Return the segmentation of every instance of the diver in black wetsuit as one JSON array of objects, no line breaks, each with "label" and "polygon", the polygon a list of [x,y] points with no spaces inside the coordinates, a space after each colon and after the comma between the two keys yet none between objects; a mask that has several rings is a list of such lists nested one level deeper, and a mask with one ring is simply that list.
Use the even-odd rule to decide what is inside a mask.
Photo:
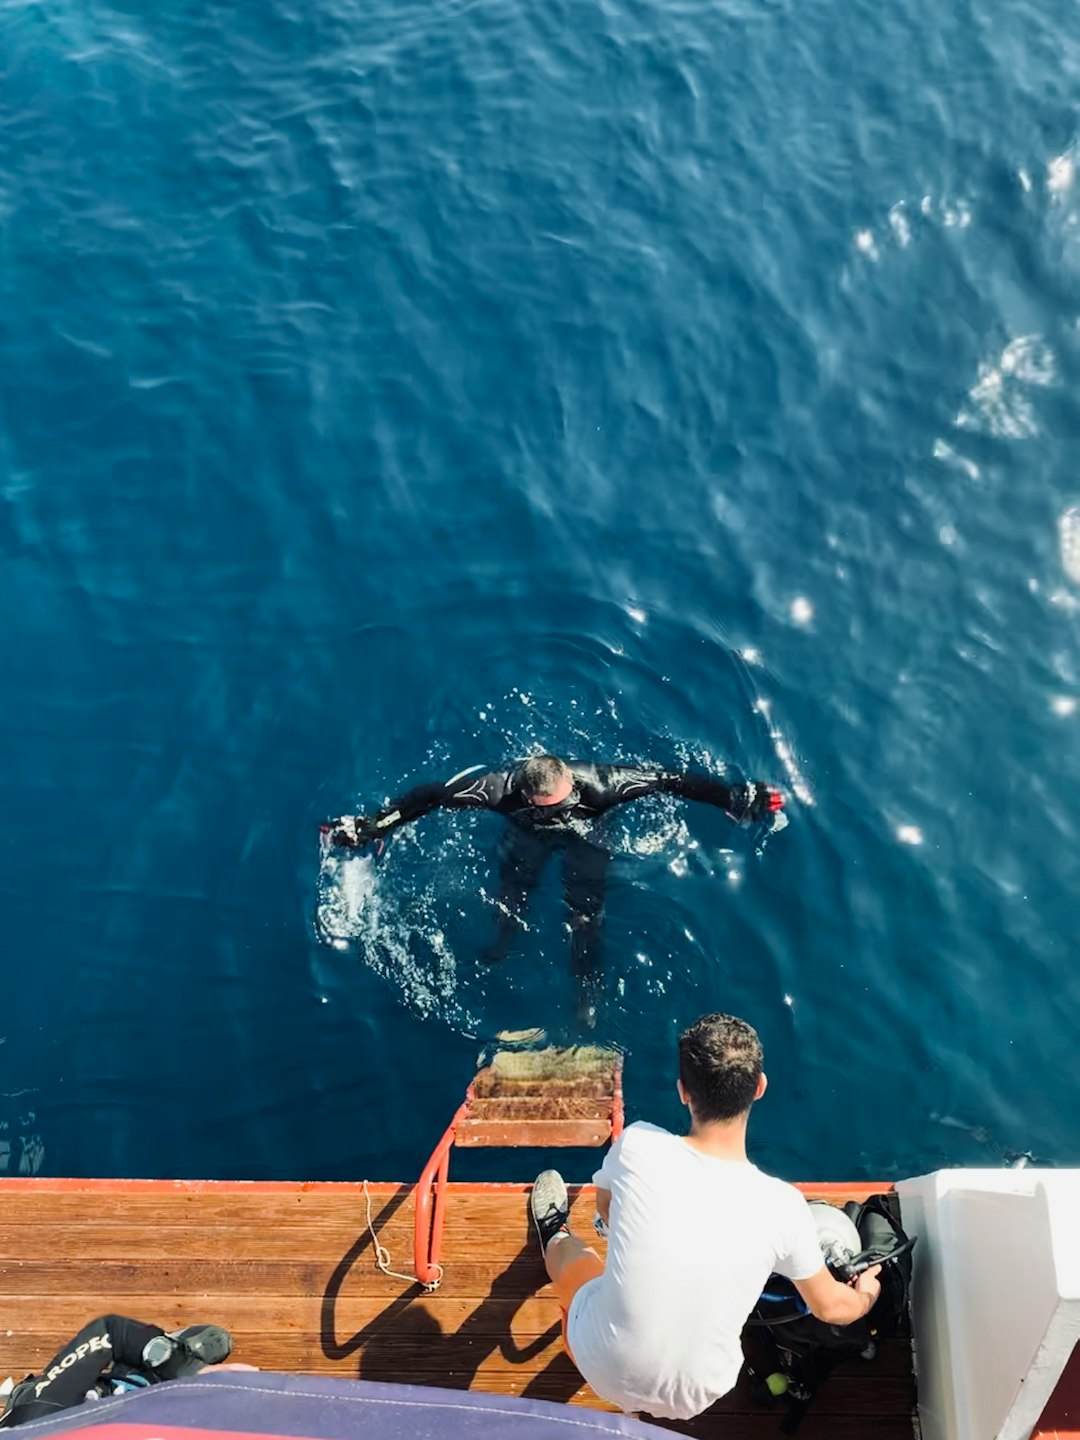
[{"label": "diver in black wetsuit", "polygon": [[[40,1374],[30,1375],[13,1387],[0,1418],[0,1428],[12,1428],[32,1420],[48,1418],[89,1398],[119,1393],[198,1372],[226,1360],[232,1348],[229,1332],[215,1324],[195,1324],[174,1332],[164,1332],[160,1327],[117,1315],[103,1315],[92,1320],[45,1365]],[[230,1368],[251,1369],[255,1367],[243,1365]]]},{"label": "diver in black wetsuit", "polygon": [[780,791],[758,781],[732,785],[708,775],[622,765],[597,765],[542,755],[518,762],[508,770],[484,772],[477,766],[445,781],[418,785],[371,816],[345,816],[322,828],[333,844],[357,849],[438,808],[494,810],[511,821],[500,850],[499,922],[496,938],[483,957],[489,964],[503,960],[509,951],[516,930],[522,925],[529,896],[556,847],[564,852],[564,894],[570,913],[572,969],[583,986],[583,1018],[592,1019],[592,993],[599,973],[598,954],[609,853],[589,836],[589,822],[616,806],[649,794],[668,793],[720,807],[736,822],[768,821],[784,805]]}]

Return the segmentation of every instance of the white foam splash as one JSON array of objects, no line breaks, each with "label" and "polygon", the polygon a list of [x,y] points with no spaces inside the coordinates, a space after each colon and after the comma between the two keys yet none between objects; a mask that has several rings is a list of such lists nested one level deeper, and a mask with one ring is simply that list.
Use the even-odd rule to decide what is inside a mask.
[{"label": "white foam splash", "polygon": [[894,205],[889,212],[889,223],[893,234],[898,243],[903,249],[909,245],[911,238],[911,227],[905,213],[905,203],[901,201]]},{"label": "white foam splash", "polygon": [[364,928],[364,912],[375,903],[375,861],[371,855],[348,855],[343,852],[330,851],[323,859],[319,877],[319,897],[316,917],[320,936],[337,948],[346,948],[351,941],[359,937]]},{"label": "white foam splash", "polygon": [[1075,583],[1080,585],[1080,506],[1070,506],[1061,515],[1058,522],[1059,544],[1062,566],[1069,579]]},{"label": "white foam splash", "polygon": [[1067,696],[1055,696],[1051,698],[1050,707],[1052,712],[1059,717],[1069,717],[1076,713],[1077,707],[1077,701],[1075,697]]},{"label": "white foam splash", "polygon": [[1006,346],[1001,358],[1001,368],[1004,373],[1031,385],[1049,387],[1056,385],[1058,381],[1057,363],[1053,351],[1047,342],[1037,335],[1017,337]]},{"label": "white foam splash", "polygon": [[[629,816],[622,818],[616,810],[606,830],[606,838],[610,848],[622,854],[642,856],[658,855],[676,847],[678,852],[668,864],[668,868],[675,874],[680,876],[688,872],[687,854],[698,848],[698,843],[693,839],[682,809],[664,797],[649,803],[655,812],[649,816],[649,828],[642,833],[633,828],[635,821]],[[583,833],[587,837],[595,832],[587,827]]]},{"label": "white foam splash", "polygon": [[951,206],[947,205],[943,207],[942,214],[944,225],[948,228],[967,228],[970,224],[972,216],[971,206],[967,201],[961,200]]},{"label": "white foam splash", "polygon": [[[320,939],[338,952],[356,951],[361,962],[393,986],[409,1009],[426,1018],[436,1017],[458,1029],[475,1028],[477,1022],[466,1012],[459,999],[456,959],[444,936],[426,913],[427,898],[413,898],[417,913],[410,919],[399,909],[396,901],[380,895],[378,864],[371,854],[342,852],[327,846],[323,851],[317,885],[316,928]],[[413,953],[413,937],[418,937],[433,959],[431,964],[421,964]]]},{"label": "white foam splash", "polygon": [[955,424],[960,428],[985,431],[997,437],[1012,439],[1033,438],[1038,432],[1033,405],[1025,390],[1029,387],[1047,388],[1058,384],[1058,370],[1053,350],[1040,336],[1030,335],[1015,338],[1007,344],[997,362],[980,364],[977,381],[969,393],[969,404],[958,413]]},{"label": "white foam splash", "polygon": [[643,625],[647,622],[647,614],[645,610],[639,607],[627,605],[624,609],[629,618],[638,624]]},{"label": "white foam splash", "polygon": [[1071,149],[1052,159],[1047,165],[1047,189],[1054,194],[1062,194],[1072,188],[1076,177],[1075,146]]},{"label": "white foam splash", "polygon": [[899,843],[916,846],[923,844],[923,832],[919,826],[904,824],[896,827],[895,835]]},{"label": "white foam splash", "polygon": [[880,258],[879,253],[872,231],[868,229],[863,229],[855,233],[854,242],[856,249],[870,260],[875,262]]},{"label": "white foam splash", "polygon": [[800,625],[808,625],[814,617],[814,610],[810,601],[804,596],[797,596],[792,601],[790,607],[790,614],[793,621]]}]

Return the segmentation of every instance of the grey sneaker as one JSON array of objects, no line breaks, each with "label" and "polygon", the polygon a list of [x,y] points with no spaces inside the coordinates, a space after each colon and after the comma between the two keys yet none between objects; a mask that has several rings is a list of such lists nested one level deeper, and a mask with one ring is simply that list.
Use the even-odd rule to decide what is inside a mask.
[{"label": "grey sneaker", "polygon": [[538,1237],[542,1253],[546,1250],[552,1239],[561,1232],[568,1233],[569,1203],[566,1184],[559,1172],[550,1169],[541,1172],[534,1183],[530,1197],[530,1212]]}]

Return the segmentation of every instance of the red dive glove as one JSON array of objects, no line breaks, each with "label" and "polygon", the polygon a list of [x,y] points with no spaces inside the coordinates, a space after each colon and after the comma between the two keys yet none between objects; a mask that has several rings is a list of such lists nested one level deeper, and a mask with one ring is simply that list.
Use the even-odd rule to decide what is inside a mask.
[{"label": "red dive glove", "polygon": [[783,808],[784,802],[782,794],[778,789],[760,781],[750,781],[745,784],[733,787],[731,801],[731,812],[734,818],[739,821],[756,822],[769,819]]}]

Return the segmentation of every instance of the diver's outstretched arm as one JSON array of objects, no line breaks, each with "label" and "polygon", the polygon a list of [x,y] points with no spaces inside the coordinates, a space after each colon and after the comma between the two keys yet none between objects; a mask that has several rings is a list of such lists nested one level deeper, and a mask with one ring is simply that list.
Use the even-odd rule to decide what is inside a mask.
[{"label": "diver's outstretched arm", "polygon": [[706,773],[653,769],[643,766],[593,766],[590,793],[598,810],[605,810],[649,794],[668,793],[721,808],[736,822],[753,822],[769,818],[783,807],[783,797],[779,790],[762,781],[750,781],[732,784]]},{"label": "diver's outstretched arm", "polygon": [[333,845],[356,848],[386,836],[437,808],[496,808],[506,792],[509,780],[507,772],[479,772],[480,766],[453,776],[449,781],[423,783],[392,800],[372,815],[343,816],[322,827]]},{"label": "diver's outstretched arm", "polygon": [[664,774],[662,789],[688,799],[710,804],[722,809],[737,823],[766,820],[783,808],[784,801],[780,790],[762,781],[748,781],[731,785],[705,773],[675,773]]}]

